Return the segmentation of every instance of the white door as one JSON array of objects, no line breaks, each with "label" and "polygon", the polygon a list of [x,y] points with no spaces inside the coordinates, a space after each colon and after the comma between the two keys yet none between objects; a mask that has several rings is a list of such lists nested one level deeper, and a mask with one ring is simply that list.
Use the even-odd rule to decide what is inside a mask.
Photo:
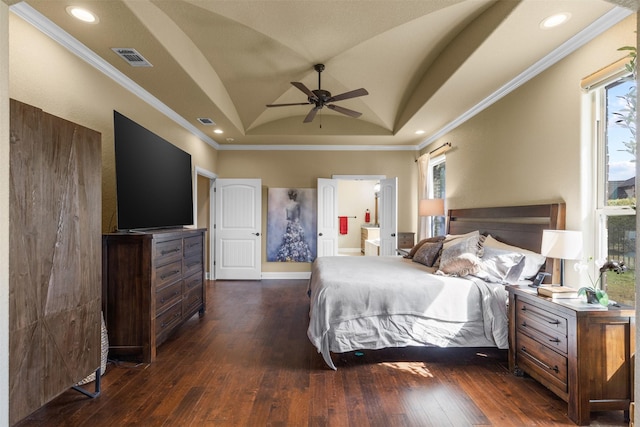
[{"label": "white door", "polygon": [[379,199],[380,221],[380,256],[392,256],[397,254],[397,177],[393,178],[385,179],[380,180],[380,195]]},{"label": "white door", "polygon": [[216,212],[215,235],[215,279],[248,280],[261,280],[261,240],[262,236],[261,229],[262,220],[261,209],[261,179],[216,179],[216,186],[215,208]]},{"label": "white door", "polygon": [[338,181],[333,179],[318,178],[317,189],[317,230],[318,234],[317,241],[317,257],[326,256],[335,256],[338,252],[338,228],[337,205],[337,197]]}]

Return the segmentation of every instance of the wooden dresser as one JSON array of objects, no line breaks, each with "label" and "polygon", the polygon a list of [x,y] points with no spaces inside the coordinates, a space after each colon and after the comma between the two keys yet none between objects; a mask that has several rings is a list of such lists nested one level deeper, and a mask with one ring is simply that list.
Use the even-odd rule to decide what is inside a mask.
[{"label": "wooden dresser", "polygon": [[398,237],[397,244],[398,248],[405,248],[403,249],[412,248],[415,244],[415,233],[413,232],[398,232]]},{"label": "wooden dresser", "polygon": [[109,340],[109,357],[117,359],[132,359],[150,363],[154,361],[157,347],[177,328],[196,313],[204,314],[206,306],[204,279],[204,229],[170,229],[145,232],[103,234],[103,307]]},{"label": "wooden dresser", "polygon": [[635,309],[627,307],[610,307],[606,309],[599,309],[585,303],[581,304],[571,303],[576,300],[553,300],[537,296],[532,288],[527,287],[509,286],[509,366],[511,371],[519,375],[527,373],[568,403],[568,417],[578,425],[589,425],[591,411],[616,410],[628,411],[630,403],[633,399],[633,361],[635,350]]}]

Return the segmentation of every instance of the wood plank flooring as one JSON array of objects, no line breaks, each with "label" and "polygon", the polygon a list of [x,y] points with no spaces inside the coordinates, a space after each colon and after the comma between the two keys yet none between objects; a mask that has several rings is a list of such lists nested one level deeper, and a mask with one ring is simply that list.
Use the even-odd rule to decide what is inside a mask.
[{"label": "wood plank flooring", "polygon": [[[574,426],[566,416],[566,404],[532,379],[516,377],[508,372],[506,352],[495,349],[458,349],[414,348],[365,351],[363,356],[352,353],[333,355],[338,371],[330,370],[306,337],[309,303],[306,294],[306,280],[265,280],[261,281],[208,281],[207,313],[203,317],[194,316],[158,349],[157,361],[150,365],[111,361],[102,380],[102,395],[92,400],[73,390],[69,390],[19,423],[18,427],[39,426],[353,426],[361,427],[425,426]],[[626,426],[622,411],[592,413],[592,426]]]}]

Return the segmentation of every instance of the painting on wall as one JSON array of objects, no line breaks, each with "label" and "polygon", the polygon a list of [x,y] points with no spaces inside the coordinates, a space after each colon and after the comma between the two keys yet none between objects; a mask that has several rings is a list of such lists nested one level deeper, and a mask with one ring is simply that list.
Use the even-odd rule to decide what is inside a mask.
[{"label": "painting on wall", "polygon": [[312,262],[316,257],[316,224],[317,206],[316,189],[302,188],[270,188],[268,192],[267,233],[267,262]]}]

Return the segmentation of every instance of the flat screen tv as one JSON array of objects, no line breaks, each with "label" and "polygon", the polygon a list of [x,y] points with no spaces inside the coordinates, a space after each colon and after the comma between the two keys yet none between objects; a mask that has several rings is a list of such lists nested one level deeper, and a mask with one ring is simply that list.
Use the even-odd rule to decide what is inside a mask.
[{"label": "flat screen tv", "polygon": [[118,112],[114,110],[114,132],[117,211],[117,229],[122,230],[153,229],[179,227],[193,224],[193,207],[191,155],[182,150]]}]

